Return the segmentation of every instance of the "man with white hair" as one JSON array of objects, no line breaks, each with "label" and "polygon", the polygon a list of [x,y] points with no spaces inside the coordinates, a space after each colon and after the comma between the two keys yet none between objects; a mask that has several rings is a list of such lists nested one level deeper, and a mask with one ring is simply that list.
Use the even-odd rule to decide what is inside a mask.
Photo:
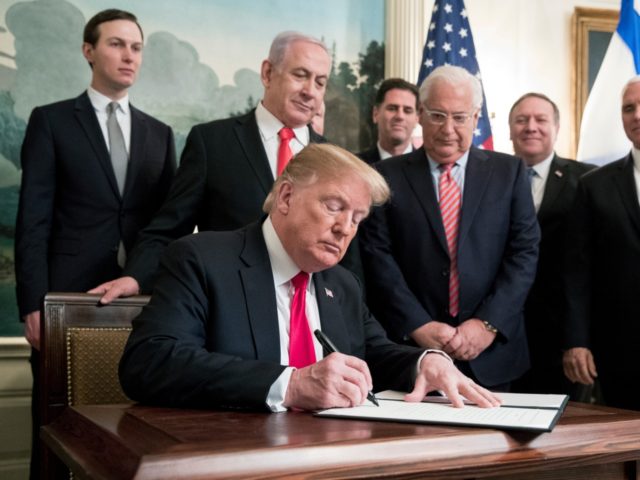
[{"label": "man with white hair", "polygon": [[319,110],[323,101],[331,66],[331,59],[326,47],[320,40],[297,32],[286,31],[276,36],[271,45],[268,57],[261,64],[261,78],[264,88],[264,95],[257,108],[244,115],[194,126],[188,136],[180,164],[167,199],[147,228],[143,230],[133,250],[129,255],[122,277],[99,286],[90,292],[104,294],[102,302],[107,303],[117,297],[150,291],[160,255],[169,242],[190,233],[197,227],[199,231],[236,229],[257,220],[261,215],[261,206],[273,183],[291,157],[311,142],[324,142],[323,138],[314,132],[309,126],[313,117]]},{"label": "man with white hair", "polygon": [[462,371],[483,385],[498,390],[508,390],[511,382],[523,374],[530,366],[522,310],[535,274],[540,234],[523,162],[510,155],[479,150],[470,146],[482,104],[482,90],[476,77],[460,67],[444,66],[436,69],[426,78],[420,89],[420,120],[423,130],[423,147],[411,153],[379,162],[376,166],[387,180],[393,193],[390,203],[374,211],[361,230],[361,245],[369,303],[375,316],[395,339],[412,341],[423,347],[442,349],[454,358]]},{"label": "man with white hair", "polygon": [[570,220],[565,271],[565,288],[568,302],[567,323],[565,329],[565,352],[563,360],[565,374],[571,381],[589,385],[598,377],[604,401],[607,405],[640,410],[640,399],[634,382],[640,378],[640,364],[637,358],[637,347],[640,336],[640,208],[639,204],[640,178],[640,76],[635,76],[623,88],[621,113],[624,130],[632,145],[631,151],[627,156],[586,174],[579,181],[577,197]]}]

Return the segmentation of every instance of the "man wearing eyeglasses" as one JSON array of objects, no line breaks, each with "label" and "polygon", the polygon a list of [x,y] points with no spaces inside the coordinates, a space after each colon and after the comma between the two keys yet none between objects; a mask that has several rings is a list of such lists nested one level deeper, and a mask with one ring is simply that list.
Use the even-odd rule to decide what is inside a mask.
[{"label": "man wearing eyeglasses", "polygon": [[423,130],[423,147],[411,153],[379,162],[376,166],[387,180],[393,193],[390,203],[374,210],[361,229],[361,243],[370,308],[393,338],[432,348],[441,348],[453,357],[462,371],[484,386],[497,390],[508,391],[511,383],[530,367],[522,310],[535,274],[540,234],[523,162],[510,155],[476,149],[471,145],[482,103],[482,91],[478,79],[460,67],[444,66],[434,70],[420,87],[420,120]]}]

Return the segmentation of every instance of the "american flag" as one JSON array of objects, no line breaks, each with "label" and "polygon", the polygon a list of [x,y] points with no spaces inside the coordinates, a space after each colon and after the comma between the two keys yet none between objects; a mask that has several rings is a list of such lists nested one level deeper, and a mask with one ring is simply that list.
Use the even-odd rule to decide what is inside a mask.
[{"label": "american flag", "polygon": [[[461,66],[481,80],[473,39],[466,9],[463,0],[436,0],[434,5],[428,34],[423,53],[421,66],[418,81],[418,85],[437,67],[443,65]],[[486,102],[483,89],[483,105],[477,127],[474,132],[473,145],[493,151],[493,144],[491,128],[487,113]]]}]

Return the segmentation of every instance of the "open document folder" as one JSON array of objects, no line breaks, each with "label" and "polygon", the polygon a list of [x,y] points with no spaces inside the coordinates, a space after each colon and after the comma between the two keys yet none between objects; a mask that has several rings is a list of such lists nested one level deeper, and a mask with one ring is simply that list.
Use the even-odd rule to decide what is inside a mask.
[{"label": "open document folder", "polygon": [[439,424],[548,432],[552,430],[562,413],[568,400],[567,395],[554,395],[498,393],[504,403],[498,408],[480,408],[468,403],[464,408],[453,408],[446,397],[429,396],[421,403],[403,402],[404,392],[384,391],[376,394],[380,406],[376,407],[368,402],[360,406],[351,408],[334,408],[317,412],[317,416],[324,417],[392,421],[416,423]]}]

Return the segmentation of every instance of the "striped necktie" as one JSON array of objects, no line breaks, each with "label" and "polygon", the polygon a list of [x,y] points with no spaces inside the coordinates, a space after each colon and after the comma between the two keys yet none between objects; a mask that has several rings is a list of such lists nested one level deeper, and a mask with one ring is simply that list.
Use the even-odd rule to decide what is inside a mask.
[{"label": "striped necktie", "polygon": [[461,200],[461,193],[460,188],[452,176],[452,168],[455,164],[446,164],[439,167],[441,171],[439,182],[439,204],[441,212],[450,259],[449,284],[449,314],[453,317],[457,316],[459,309],[459,280],[457,258],[457,247],[459,227]]}]

